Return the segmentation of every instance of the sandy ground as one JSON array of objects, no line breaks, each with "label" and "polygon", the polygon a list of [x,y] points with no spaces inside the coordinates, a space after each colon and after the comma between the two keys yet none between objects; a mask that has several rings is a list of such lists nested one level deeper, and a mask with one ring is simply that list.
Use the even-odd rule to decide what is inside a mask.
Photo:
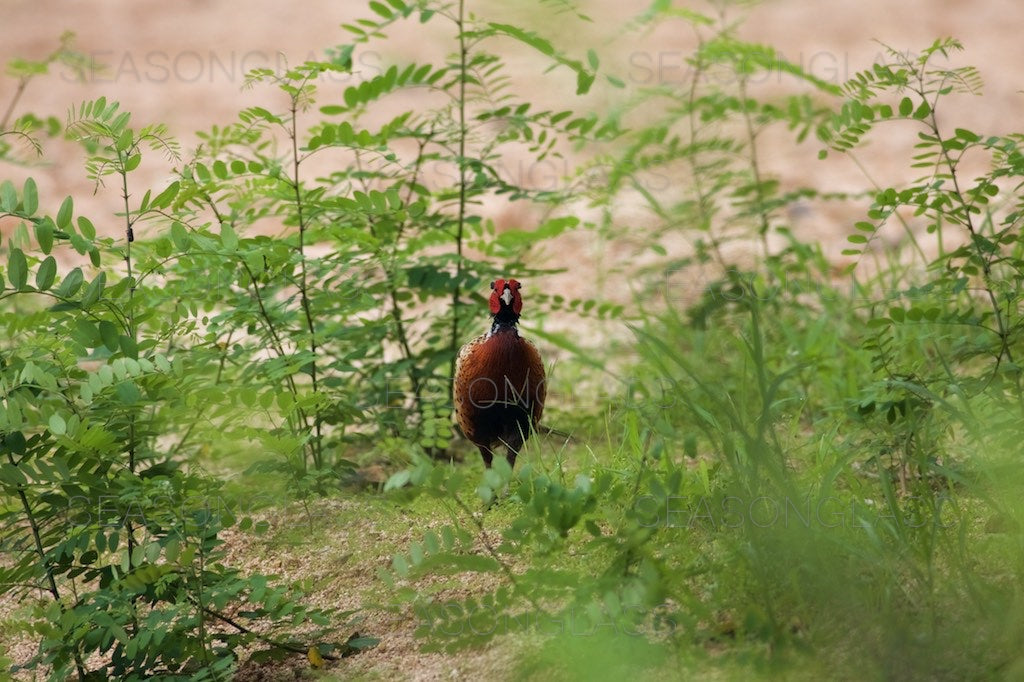
[{"label": "sandy ground", "polygon": [[[0,11],[0,63],[16,57],[40,59],[53,49],[62,30],[76,31],[78,49],[109,66],[109,71],[89,73],[80,84],[65,67],[57,67],[51,77],[31,83],[17,109],[64,118],[70,105],[101,96],[120,101],[138,126],[163,121],[182,142],[186,157],[197,142],[195,131],[232,121],[239,109],[258,104],[278,109],[283,102],[271,88],[242,89],[245,71],[255,67],[276,68],[322,55],[324,49],[350,40],[339,24],[369,14],[363,2],[314,0],[297,4],[254,0],[244,5],[206,0],[109,2],[68,2],[61,0],[3,0]],[[740,33],[744,38],[770,44],[823,80],[839,83],[879,58],[883,49],[876,40],[900,49],[919,50],[937,37],[956,36],[967,48],[955,63],[978,65],[986,83],[984,98],[958,97],[943,114],[943,122],[987,133],[1006,133],[1021,129],[1022,86],[1024,3],[1003,1],[909,0],[897,3],[881,0],[773,0],[753,8]],[[650,33],[625,33],[623,24],[645,4],[596,0],[582,4],[596,22],[573,28],[567,39],[581,49],[595,45],[606,68],[633,86],[683,84],[688,76],[684,61],[694,44],[692,32],[681,22],[671,22]],[[109,189],[95,193],[83,170],[81,153],[74,146],[48,140],[44,165],[29,169],[3,165],[0,176],[18,182],[30,174],[37,179],[44,206],[53,212],[65,194],[75,195],[77,211],[91,216],[102,233],[115,234],[119,196]],[[453,48],[450,29],[439,21],[422,27],[414,22],[390,32],[395,40],[368,45],[357,56],[355,73],[323,82],[321,103],[338,100],[345,86],[380,73],[392,63],[440,59]],[[818,145],[812,141],[799,146],[783,135],[768,135],[760,148],[765,169],[789,187],[811,184],[826,191],[856,191],[868,183],[848,159],[816,160]],[[812,206],[790,217],[803,235],[820,240],[830,254],[839,254],[852,221],[860,217],[855,207]],[[879,184],[904,182],[913,177],[907,169],[907,149],[892,141],[907,136],[904,130],[897,137],[880,137],[862,156]],[[565,100],[570,81],[566,73],[556,73],[523,85],[537,102],[582,110],[612,106],[607,93],[598,92],[581,101]],[[578,273],[615,256],[622,246],[593,242],[589,236],[570,237],[551,260],[575,267],[571,281],[587,283]],[[549,10],[527,11],[520,3],[472,2],[473,11],[498,21],[516,21],[551,36],[558,33],[558,19]],[[558,165],[530,166],[509,158],[507,172],[533,184],[555,182],[564,168]],[[162,187],[173,171],[166,162],[147,159],[139,172],[140,187]],[[492,216],[502,224],[530,228],[537,218],[533,212],[496,206]],[[427,657],[417,679],[461,679],[440,657]],[[4,74],[0,78],[0,113],[15,92],[15,80]],[[389,656],[412,653],[414,646],[405,632],[391,646]],[[536,62],[529,53],[515,52],[508,57],[512,65],[527,67]],[[622,207],[623,220],[648,221],[643,212]],[[6,238],[14,225],[0,221],[0,236]],[[364,673],[373,669],[368,659],[358,665]],[[786,83],[766,82],[759,86],[770,89]]]}]

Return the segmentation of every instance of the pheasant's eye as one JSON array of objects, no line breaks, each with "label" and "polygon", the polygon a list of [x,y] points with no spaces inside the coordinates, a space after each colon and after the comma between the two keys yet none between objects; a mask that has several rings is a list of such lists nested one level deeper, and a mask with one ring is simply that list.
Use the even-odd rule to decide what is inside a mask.
[{"label": "pheasant's eye", "polygon": [[490,289],[493,290],[495,289],[495,285],[496,285],[495,281],[491,281],[490,285]]}]

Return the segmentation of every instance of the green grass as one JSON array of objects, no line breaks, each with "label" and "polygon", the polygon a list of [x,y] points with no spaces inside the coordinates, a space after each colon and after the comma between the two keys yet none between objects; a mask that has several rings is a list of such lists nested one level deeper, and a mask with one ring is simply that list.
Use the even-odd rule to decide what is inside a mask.
[{"label": "green grass", "polygon": [[[546,593],[544,570],[557,568],[555,579],[577,581],[547,594],[559,626],[527,628],[506,636],[524,649],[511,679],[585,679],[605,675],[655,679],[682,671],[703,678],[959,679],[999,675],[1019,665],[1021,548],[1019,482],[1010,451],[994,447],[982,456],[966,432],[985,432],[993,445],[1008,442],[995,423],[949,428],[949,415],[865,414],[857,409],[874,380],[859,311],[835,297],[825,325],[819,313],[785,300],[771,301],[771,316],[751,302],[720,310],[706,327],[671,313],[648,323],[638,337],[640,392],[611,419],[595,409],[588,432],[604,434],[550,454],[542,442],[523,458],[509,496],[481,516],[488,533],[505,535],[503,559],[517,582]],[[399,514],[385,506],[367,505],[388,529],[411,517],[421,529],[450,523],[480,537],[466,510],[445,497],[457,496],[476,514],[480,466],[470,456],[462,465],[435,467],[415,498],[403,491],[388,494]],[[558,523],[532,509],[533,497],[522,497],[544,479],[570,489],[588,478],[591,504],[561,538]],[[398,591],[414,603],[430,603],[457,584],[440,562],[411,572]],[[502,637],[449,641],[425,634],[424,646],[479,652],[502,647]],[[922,454],[906,439],[925,432],[941,451]],[[606,615],[612,603],[644,611],[636,620]],[[582,615],[596,604],[602,608],[575,633],[567,614]],[[497,589],[489,580],[474,597],[484,600]],[[387,548],[405,556],[420,534],[411,543]],[[511,585],[498,570],[499,584]]]}]

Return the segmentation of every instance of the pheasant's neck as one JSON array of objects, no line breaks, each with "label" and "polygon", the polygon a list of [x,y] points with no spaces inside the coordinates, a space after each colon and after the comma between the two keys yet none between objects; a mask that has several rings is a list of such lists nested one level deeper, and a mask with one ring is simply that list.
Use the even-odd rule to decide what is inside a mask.
[{"label": "pheasant's neck", "polygon": [[502,332],[510,332],[518,336],[517,324],[519,316],[510,312],[506,315],[503,311],[495,315],[493,319],[491,328],[488,336],[492,336],[497,333]]}]

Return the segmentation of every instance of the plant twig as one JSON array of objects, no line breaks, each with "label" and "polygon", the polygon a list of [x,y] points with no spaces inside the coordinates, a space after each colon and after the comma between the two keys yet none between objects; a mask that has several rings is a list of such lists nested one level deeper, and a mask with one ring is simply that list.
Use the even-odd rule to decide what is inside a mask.
[{"label": "plant twig", "polygon": [[[277,640],[261,634],[241,624],[230,617],[215,610],[207,606],[201,606],[203,612],[234,628],[240,632],[249,635],[262,642],[276,648],[304,655],[308,653],[310,646],[303,646]],[[335,661],[339,660],[343,657],[327,653],[320,654],[324,659]],[[190,598],[190,600],[195,606],[200,606],[194,599]]]},{"label": "plant twig", "polygon": [[[308,291],[307,261],[305,251],[305,235],[307,228],[300,183],[300,165],[301,161],[298,150],[298,135],[297,122],[298,100],[297,95],[292,97],[291,108],[291,126],[290,135],[292,146],[293,173],[292,182],[299,228],[300,286],[300,300],[305,319],[308,334],[311,359],[309,364],[313,395],[318,395],[317,352],[316,331]],[[322,455],[322,430],[323,418],[320,410],[317,406],[314,416],[315,437],[310,448],[314,465],[318,469],[323,468]]]},{"label": "plant twig", "polygon": [[17,87],[0,122],[0,132],[6,131],[8,125],[11,117],[18,103],[26,88],[29,80],[26,76],[19,79]]},{"label": "plant twig", "polygon": [[[21,505],[31,529],[36,552],[43,567],[46,575],[48,591],[63,613],[65,610],[55,579],[52,565],[43,546],[40,527],[26,495],[23,485],[17,485],[17,492]],[[81,680],[86,679],[86,668],[76,645],[73,652],[77,672]],[[12,452],[8,451],[8,461],[12,467],[17,467],[17,463],[14,458]]]},{"label": "plant twig", "polygon": [[465,36],[465,0],[459,0],[456,24],[458,31],[460,76],[458,109],[459,117],[458,149],[459,183],[458,211],[457,228],[455,241],[456,251],[456,269],[452,302],[452,316],[450,346],[450,375],[451,379],[448,383],[448,401],[453,404],[455,367],[459,342],[459,320],[463,251],[463,241],[467,203],[466,152],[466,90],[468,49]]}]

